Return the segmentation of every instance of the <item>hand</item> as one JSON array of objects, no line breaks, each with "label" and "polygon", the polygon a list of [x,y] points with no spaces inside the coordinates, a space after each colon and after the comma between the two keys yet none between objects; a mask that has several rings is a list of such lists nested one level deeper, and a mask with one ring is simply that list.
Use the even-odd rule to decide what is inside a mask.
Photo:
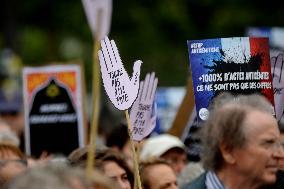
[{"label": "hand", "polygon": [[155,128],[156,122],[156,113],[152,110],[156,111],[155,104],[154,105],[154,110],[153,108],[153,104],[156,90],[157,86],[158,80],[159,79],[155,78],[155,73],[151,73],[146,75],[145,81],[141,81],[140,86],[139,93],[137,98],[132,107],[130,114],[131,127],[132,129],[131,131],[133,140],[140,141],[145,137],[150,134],[153,129]]},{"label": "hand", "polygon": [[275,104],[276,116],[277,120],[280,120],[283,115],[284,107],[284,55],[281,53],[280,53],[276,56],[278,57],[272,57],[271,60],[271,69],[273,80],[274,96]]},{"label": "hand", "polygon": [[142,62],[141,60],[135,61],[133,68],[133,74],[131,80],[129,77],[123,66],[122,62],[120,58],[119,53],[114,40],[109,41],[109,40],[106,36],[101,42],[101,48],[102,48],[99,52],[99,57],[100,65],[102,76],[104,87],[106,92],[114,106],[120,110],[125,110],[129,108],[133,103],[137,96],[139,87],[139,83],[140,69]]}]

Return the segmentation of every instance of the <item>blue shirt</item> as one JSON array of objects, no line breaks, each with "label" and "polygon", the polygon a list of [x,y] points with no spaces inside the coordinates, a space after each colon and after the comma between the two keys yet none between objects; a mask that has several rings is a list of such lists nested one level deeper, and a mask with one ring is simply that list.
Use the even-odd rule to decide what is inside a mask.
[{"label": "blue shirt", "polygon": [[206,177],[205,184],[207,189],[227,189],[222,183],[219,179],[217,175],[213,172],[212,171],[208,171],[206,175]]}]

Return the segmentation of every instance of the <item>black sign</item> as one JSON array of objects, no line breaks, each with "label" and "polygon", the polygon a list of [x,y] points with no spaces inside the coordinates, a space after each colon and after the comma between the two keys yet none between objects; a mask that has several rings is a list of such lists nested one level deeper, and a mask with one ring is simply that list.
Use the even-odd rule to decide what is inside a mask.
[{"label": "black sign", "polygon": [[79,147],[78,126],[78,117],[75,109],[67,89],[61,84],[60,84],[53,78],[44,86],[36,92],[29,115],[29,126],[30,144],[31,154],[38,158],[44,150],[49,153],[58,154],[68,155],[70,152]]}]

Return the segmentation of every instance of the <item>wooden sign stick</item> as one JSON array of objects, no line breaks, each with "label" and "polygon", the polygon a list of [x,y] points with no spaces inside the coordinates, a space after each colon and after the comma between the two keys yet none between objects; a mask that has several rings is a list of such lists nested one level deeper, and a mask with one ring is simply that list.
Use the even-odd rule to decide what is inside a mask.
[{"label": "wooden sign stick", "polygon": [[134,171],[135,179],[137,182],[138,189],[142,189],[141,181],[140,176],[139,169],[139,165],[138,156],[135,150],[134,141],[133,143],[131,132],[131,124],[129,116],[128,110],[125,110],[125,113],[127,121],[128,128],[128,132],[130,139],[130,141],[132,152],[134,163]]},{"label": "wooden sign stick", "polygon": [[[100,76],[100,69],[99,65],[98,52],[100,48],[100,43],[97,39],[99,38],[96,35],[96,39],[94,43],[93,60],[93,71],[92,90],[93,108],[92,112],[91,121],[90,136],[89,143],[90,143],[88,152],[86,173],[88,178],[90,178],[91,177],[93,172],[93,168],[95,164],[96,141],[97,135],[98,126],[99,114],[100,93],[100,81],[101,83]],[[100,18],[102,14],[102,11],[98,11],[98,17],[97,15],[98,21],[98,26],[101,26],[100,25]],[[99,27],[98,28],[99,31]]]}]

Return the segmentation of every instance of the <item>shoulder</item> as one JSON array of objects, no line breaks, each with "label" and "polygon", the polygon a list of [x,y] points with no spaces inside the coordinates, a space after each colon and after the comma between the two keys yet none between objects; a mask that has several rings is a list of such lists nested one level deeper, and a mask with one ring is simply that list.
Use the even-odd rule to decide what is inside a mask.
[{"label": "shoulder", "polygon": [[182,189],[206,189],[205,181],[206,179],[206,173],[207,172],[203,173],[197,178],[190,183],[184,186]]}]

